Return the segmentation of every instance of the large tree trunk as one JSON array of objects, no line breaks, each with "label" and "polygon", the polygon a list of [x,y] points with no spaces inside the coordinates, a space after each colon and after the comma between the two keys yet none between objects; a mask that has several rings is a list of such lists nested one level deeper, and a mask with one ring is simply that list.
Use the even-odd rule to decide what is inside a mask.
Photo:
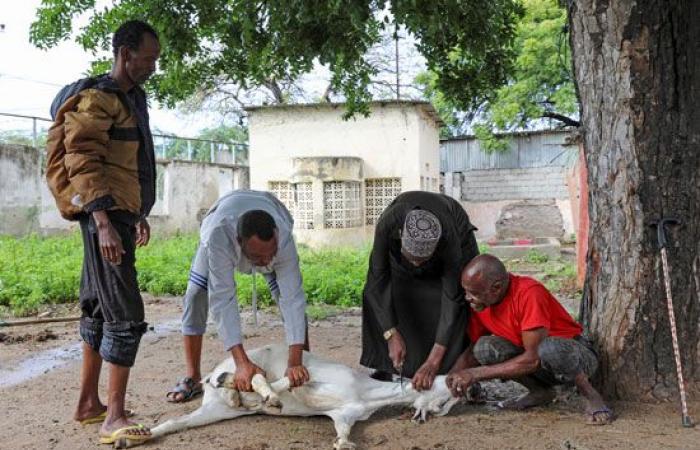
[{"label": "large tree trunk", "polygon": [[588,263],[581,319],[600,347],[602,383],[607,396],[629,399],[665,399],[677,395],[676,375],[666,303],[661,260],[654,231],[648,223],[663,216],[678,216],[684,224],[670,233],[669,261],[680,348],[686,381],[694,388],[700,380],[700,315],[698,267],[700,263],[700,35],[700,6],[697,2],[674,0],[568,0],[575,76],[581,105],[584,143],[588,168],[590,228]]}]

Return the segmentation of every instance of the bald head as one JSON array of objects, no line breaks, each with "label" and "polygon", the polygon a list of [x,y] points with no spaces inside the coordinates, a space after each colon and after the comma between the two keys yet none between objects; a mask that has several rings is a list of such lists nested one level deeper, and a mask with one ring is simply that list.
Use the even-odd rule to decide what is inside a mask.
[{"label": "bald head", "polygon": [[501,301],[506,294],[509,286],[509,275],[503,263],[497,258],[491,255],[483,254],[475,257],[470,262],[463,270],[461,278],[461,283],[465,291],[465,297],[473,309],[480,311],[488,307]]},{"label": "bald head", "polygon": [[482,254],[473,258],[463,271],[462,278],[467,278],[471,279],[476,278],[484,280],[490,283],[507,278],[508,273],[503,263],[497,257],[487,254]]}]

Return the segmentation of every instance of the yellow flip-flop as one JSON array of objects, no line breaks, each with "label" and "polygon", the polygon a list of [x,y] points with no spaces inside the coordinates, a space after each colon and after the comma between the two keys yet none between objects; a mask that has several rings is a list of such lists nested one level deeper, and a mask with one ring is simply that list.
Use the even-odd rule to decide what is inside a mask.
[{"label": "yellow flip-flop", "polygon": [[[98,415],[79,421],[80,424],[84,426],[87,425],[101,423],[106,419],[107,415],[107,410]],[[135,412],[126,408],[125,413],[127,418],[134,416]]]},{"label": "yellow flip-flop", "polygon": [[120,428],[107,435],[100,434],[100,444],[113,444],[115,448],[126,448],[140,444],[152,438],[152,434],[138,435],[134,434],[129,434],[129,431],[134,430],[141,430],[148,429],[141,424],[135,424],[129,426]]}]

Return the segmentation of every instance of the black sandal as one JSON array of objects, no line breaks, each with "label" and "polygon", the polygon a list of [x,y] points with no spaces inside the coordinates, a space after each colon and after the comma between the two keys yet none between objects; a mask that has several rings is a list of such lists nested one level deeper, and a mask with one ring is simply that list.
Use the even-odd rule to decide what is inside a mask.
[{"label": "black sandal", "polygon": [[[177,382],[177,383],[173,389],[166,394],[167,401],[173,403],[183,403],[191,400],[203,393],[203,389],[201,383],[196,382],[190,377],[186,377]],[[182,394],[182,398],[176,400],[176,394]]]}]

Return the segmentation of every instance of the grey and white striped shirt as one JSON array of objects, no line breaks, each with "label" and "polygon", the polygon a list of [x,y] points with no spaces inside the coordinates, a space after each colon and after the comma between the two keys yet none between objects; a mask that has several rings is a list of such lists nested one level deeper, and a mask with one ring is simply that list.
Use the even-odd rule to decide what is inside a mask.
[{"label": "grey and white striped shirt", "polygon": [[[287,208],[271,193],[251,190],[236,190],[220,198],[210,209],[202,224],[200,232],[200,251],[206,252],[208,278],[207,283],[210,313],[217,326],[226,350],[242,342],[241,322],[234,275],[235,270],[243,273],[262,272],[273,272],[280,292],[279,305],[284,321],[284,326],[288,345],[303,344],[305,339],[305,314],[306,298],[303,290],[297,250],[292,236],[293,220]],[[240,215],[251,210],[264,210],[273,217],[278,231],[278,248],[277,253],[270,265],[263,268],[254,266],[243,253],[237,239],[237,225]]]}]

